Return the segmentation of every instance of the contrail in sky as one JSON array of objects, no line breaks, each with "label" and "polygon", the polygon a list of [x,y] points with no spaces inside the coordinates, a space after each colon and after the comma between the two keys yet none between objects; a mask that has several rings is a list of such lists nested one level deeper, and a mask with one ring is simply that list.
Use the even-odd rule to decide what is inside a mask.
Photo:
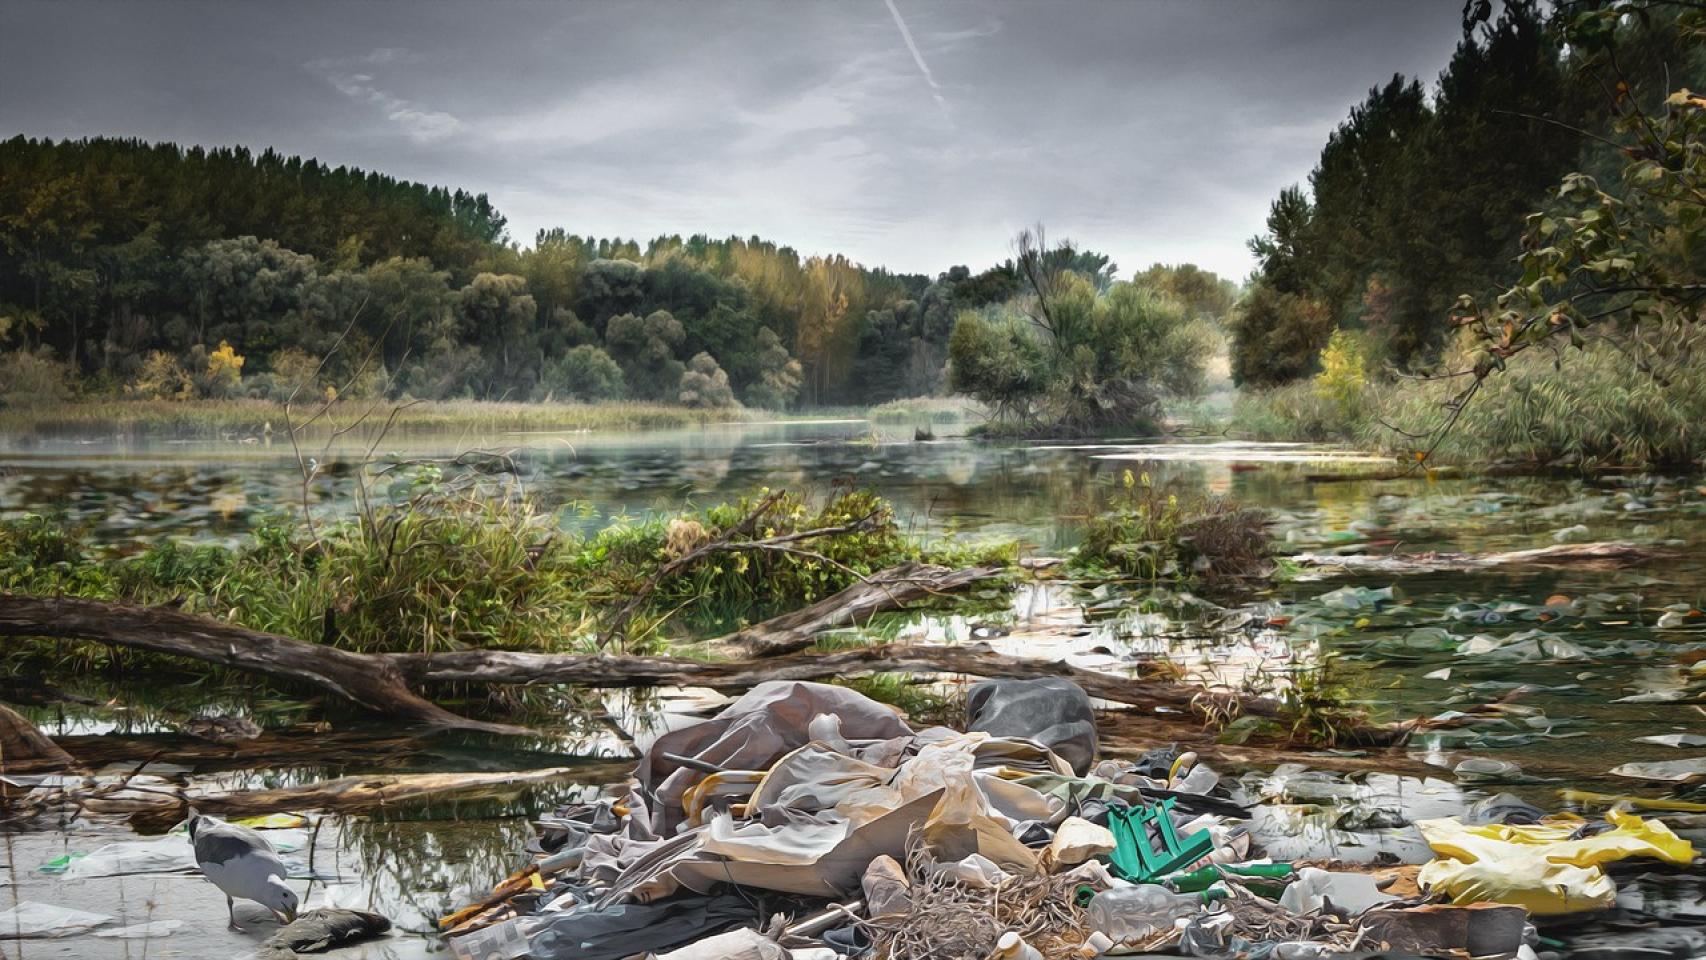
[{"label": "contrail in sky", "polygon": [[941,94],[940,89],[914,40],[912,35],[893,0],[884,0],[914,60],[931,89],[932,95],[939,105],[945,107],[945,101]]}]

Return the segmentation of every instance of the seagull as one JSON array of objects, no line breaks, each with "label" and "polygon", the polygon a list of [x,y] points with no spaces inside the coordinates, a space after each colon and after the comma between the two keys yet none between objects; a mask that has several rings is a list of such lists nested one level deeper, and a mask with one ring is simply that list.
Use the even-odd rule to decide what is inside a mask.
[{"label": "seagull", "polygon": [[188,825],[196,862],[205,877],[226,894],[231,930],[246,932],[235,920],[234,897],[252,900],[263,905],[284,923],[294,922],[298,911],[298,897],[286,883],[287,871],[277,852],[268,840],[254,830],[200,814],[192,808]]}]

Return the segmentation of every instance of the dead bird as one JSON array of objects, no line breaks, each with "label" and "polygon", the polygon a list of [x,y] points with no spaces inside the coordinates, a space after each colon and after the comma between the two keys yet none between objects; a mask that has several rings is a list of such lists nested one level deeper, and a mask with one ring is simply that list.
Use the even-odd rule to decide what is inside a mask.
[{"label": "dead bird", "polygon": [[287,960],[303,953],[317,953],[386,934],[391,928],[391,921],[377,913],[337,908],[320,908],[304,912],[293,922],[281,928],[263,943],[257,960]]}]

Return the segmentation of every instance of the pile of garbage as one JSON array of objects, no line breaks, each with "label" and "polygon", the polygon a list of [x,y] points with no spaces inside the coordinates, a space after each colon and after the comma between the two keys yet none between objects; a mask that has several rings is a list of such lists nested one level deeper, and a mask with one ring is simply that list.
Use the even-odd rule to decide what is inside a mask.
[{"label": "pile of garbage", "polygon": [[1523,802],[1480,805],[1473,815],[1417,821],[1433,859],[1418,871],[1269,860],[1240,786],[1172,746],[1131,761],[1099,758],[1093,706],[1071,681],[1046,678],[980,682],[968,692],[966,730],[912,728],[898,712],[843,686],[783,681],[761,684],[704,722],[660,735],[639,762],[627,794],[565,807],[540,821],[531,863],[484,898],[440,923],[458,958],[760,960],[1074,958],[1144,953],[1288,960],[1388,951],[1467,956],[1534,956],[1537,918],[1610,907],[1617,893],[1604,865],[1630,857],[1687,867],[1694,847],[1658,821],[1614,810],[1604,822],[1546,816]]}]

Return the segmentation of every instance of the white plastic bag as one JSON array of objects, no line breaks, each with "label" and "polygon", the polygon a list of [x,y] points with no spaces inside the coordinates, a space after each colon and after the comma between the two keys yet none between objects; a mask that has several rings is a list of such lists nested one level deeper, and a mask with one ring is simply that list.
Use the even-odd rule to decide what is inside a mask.
[{"label": "white plastic bag", "polygon": [[37,938],[58,938],[79,935],[111,921],[112,917],[34,901],[23,901],[13,908],[0,913],[0,939]]}]

